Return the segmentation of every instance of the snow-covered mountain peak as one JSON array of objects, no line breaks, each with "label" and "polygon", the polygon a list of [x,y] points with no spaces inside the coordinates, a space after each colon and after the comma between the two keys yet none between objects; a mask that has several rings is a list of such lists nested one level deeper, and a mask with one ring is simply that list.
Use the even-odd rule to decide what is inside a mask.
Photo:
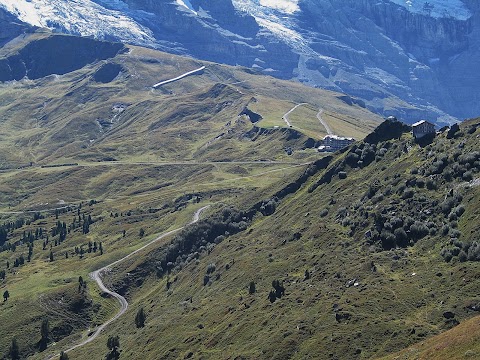
[{"label": "snow-covered mountain peak", "polygon": [[177,4],[184,7],[185,8],[189,10],[196,15],[197,15],[197,13],[194,9],[190,1],[188,0],[176,0]]}]

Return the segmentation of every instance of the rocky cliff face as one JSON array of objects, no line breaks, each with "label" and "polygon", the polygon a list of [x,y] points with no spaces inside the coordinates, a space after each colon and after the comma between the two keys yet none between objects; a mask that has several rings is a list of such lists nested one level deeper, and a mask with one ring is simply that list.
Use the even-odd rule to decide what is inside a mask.
[{"label": "rocky cliff face", "polygon": [[20,80],[27,76],[30,79],[36,79],[53,74],[61,75],[81,68],[88,64],[98,60],[103,60],[113,57],[121,51],[125,49],[123,45],[119,43],[103,42],[92,39],[75,37],[70,37],[66,40],[64,36],[50,36],[50,37],[31,42],[21,49],[16,53],[11,54],[7,57],[2,57],[0,52],[0,81]]},{"label": "rocky cliff face", "polygon": [[15,18],[15,16],[6,11],[0,7],[0,47],[13,39],[23,33],[28,32],[33,30],[32,27],[27,24],[22,22]]},{"label": "rocky cliff face", "polygon": [[[97,7],[101,6],[104,19],[109,11],[126,16],[142,30],[140,34],[149,34],[147,44],[163,50],[218,62],[247,66],[281,78],[297,79],[309,85],[343,92],[364,100],[368,108],[384,115],[396,115],[411,122],[424,118],[441,123],[478,115],[480,108],[477,95],[478,81],[475,69],[480,40],[479,3],[473,0],[454,0],[458,9],[437,11],[434,16],[428,11],[413,11],[400,0],[312,0],[275,2],[252,0],[115,0],[88,0],[84,3]],[[110,33],[103,23],[101,37],[131,42],[136,35],[128,30],[130,25]],[[58,0],[31,0],[30,2],[45,2],[56,8],[65,9],[65,3]],[[62,29],[61,19],[55,19],[55,30],[68,31],[67,23]],[[145,44],[146,39],[144,35],[137,43]],[[462,16],[453,16],[460,8]],[[439,7],[440,2],[432,0]],[[123,25],[115,24],[117,29]]]},{"label": "rocky cliff face", "polygon": [[237,11],[231,1],[218,0],[214,1],[196,0],[191,1],[193,12],[171,1],[143,0],[126,0],[125,3],[133,10],[141,10],[149,12],[152,16],[142,18],[143,24],[153,31],[157,39],[161,39],[159,47],[169,51],[189,55],[208,60],[235,65],[253,66],[256,62],[267,63],[276,75],[283,78],[291,78],[299,56],[292,52],[288,45],[265,32],[251,15]]},{"label": "rocky cliff face", "polygon": [[[468,74],[469,70],[468,64],[464,64],[460,67],[452,64],[460,55],[470,63],[474,64],[472,36],[476,27],[473,16],[464,20],[451,17],[442,17],[436,18],[427,14],[415,13],[390,1],[357,0],[331,1],[318,1],[300,2],[301,11],[295,15],[298,28],[311,30],[304,35],[309,39],[310,47],[318,54],[324,56],[308,56],[302,71],[304,80],[311,82],[313,78],[316,83],[366,99],[369,107],[386,115],[391,113],[411,120],[421,118],[451,122],[448,115],[459,118],[476,116],[479,110],[459,105],[456,93],[451,93],[451,76],[446,77],[446,73],[454,73],[461,78],[461,73]],[[393,110],[387,105],[394,98],[401,99],[407,104],[397,104]],[[472,83],[469,91],[462,91],[463,95],[469,97],[471,102],[475,87]],[[332,17],[331,14],[340,12],[339,16]]]}]

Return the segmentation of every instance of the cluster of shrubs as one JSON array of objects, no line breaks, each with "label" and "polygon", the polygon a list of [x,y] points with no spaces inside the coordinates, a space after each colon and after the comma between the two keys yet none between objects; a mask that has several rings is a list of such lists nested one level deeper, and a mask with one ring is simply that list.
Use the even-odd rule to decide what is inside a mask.
[{"label": "cluster of shrubs", "polygon": [[271,303],[275,302],[278,299],[285,295],[285,287],[283,286],[283,282],[282,282],[278,280],[274,280],[272,283],[272,288],[273,288],[269,293],[268,297]]},{"label": "cluster of shrubs", "polygon": [[[377,145],[375,144],[362,143],[358,145],[353,145],[351,149],[345,159],[346,164],[353,168],[367,166],[375,160],[377,153]],[[387,152],[382,149],[382,153],[384,154]]]},{"label": "cluster of shrubs", "polygon": [[[202,252],[210,252],[215,246],[223,241],[226,237],[245,230],[250,219],[241,212],[231,208],[226,208],[220,213],[213,217],[198,222],[187,228],[174,238],[170,244],[163,250],[157,260],[157,264],[156,268],[157,276],[162,276],[177,266],[181,267],[191,261],[198,258]],[[206,271],[209,275],[213,270],[211,265]]]},{"label": "cluster of shrubs", "polygon": [[264,216],[268,216],[273,214],[275,212],[277,204],[278,199],[275,197],[262,201],[262,203],[259,210]]},{"label": "cluster of shrubs", "polygon": [[[212,263],[208,265],[206,270],[206,274],[203,281],[204,286],[211,284],[210,278],[213,273],[215,272],[216,268],[216,264]],[[220,274],[217,274],[217,278],[219,278]]]},{"label": "cluster of shrubs", "polygon": [[459,262],[474,261],[480,261],[480,244],[475,241],[471,243],[464,243],[456,239],[452,239],[449,246],[443,249],[440,254],[447,263],[453,260],[451,259],[458,258]]},{"label": "cluster of shrubs", "polygon": [[[457,228],[458,224],[457,220],[464,214],[465,209],[461,202],[463,198],[460,194],[452,190],[447,194],[442,202],[430,198],[424,193],[416,190],[426,188],[430,190],[436,189],[437,185],[435,181],[416,176],[418,169],[414,168],[411,172],[412,176],[405,178],[398,174],[385,178],[386,184],[382,184],[378,179],[372,182],[361,200],[356,202],[349,208],[341,207],[337,210],[336,219],[342,226],[350,228],[350,236],[361,229],[366,230],[365,235],[367,245],[379,245],[381,249],[388,250],[399,247],[404,248],[413,244],[428,235],[435,236],[439,231],[438,223],[446,223],[441,230],[441,234],[457,240],[461,235]],[[388,205],[380,205],[386,199],[390,201]],[[325,216],[329,213],[325,209],[320,216]]]},{"label": "cluster of shrubs", "polygon": [[369,236],[367,238],[367,243],[372,244],[379,242],[384,250],[389,250],[398,247],[403,248],[413,244],[427,235],[436,232],[436,225],[432,222],[424,223],[424,222],[416,220],[409,216],[403,218],[395,216],[389,217],[378,213],[374,213],[374,228],[370,230]]},{"label": "cluster of shrubs", "polygon": [[432,163],[421,168],[419,171],[422,175],[429,176],[436,175],[440,175],[444,180],[449,182],[455,179],[461,179],[465,181],[469,181],[473,179],[473,174],[480,171],[480,151],[475,151],[463,154],[458,150],[451,155],[443,154],[434,157]]}]

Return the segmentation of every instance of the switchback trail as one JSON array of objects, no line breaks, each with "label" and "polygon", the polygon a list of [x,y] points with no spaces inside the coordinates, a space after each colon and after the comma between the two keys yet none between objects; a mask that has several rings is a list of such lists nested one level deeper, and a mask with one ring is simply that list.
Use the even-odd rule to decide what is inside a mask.
[{"label": "switchback trail", "polygon": [[[121,307],[117,314],[97,328],[88,338],[64,351],[66,353],[83,346],[95,340],[105,328],[105,327],[115,321],[125,313],[128,307],[128,302],[123,296],[107,288],[104,284],[101,278],[101,275],[112,267],[122,262],[138,253],[156,242],[185,228],[185,226],[181,227],[164,233],[140,248],[130,253],[122,258],[111,263],[101,268],[90,273],[89,276],[94,280],[95,280],[102,292],[106,293],[117,299],[121,306]],[[208,205],[201,208],[196,211],[191,222],[186,225],[186,226],[198,222],[201,212],[208,208],[210,206]],[[59,356],[58,354],[46,358],[49,360]]]}]

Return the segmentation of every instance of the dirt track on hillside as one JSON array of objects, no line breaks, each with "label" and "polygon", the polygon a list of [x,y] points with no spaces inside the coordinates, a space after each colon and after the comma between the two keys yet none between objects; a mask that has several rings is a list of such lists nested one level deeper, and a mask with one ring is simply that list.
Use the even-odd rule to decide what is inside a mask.
[{"label": "dirt track on hillside", "polygon": [[[128,308],[128,302],[123,296],[107,288],[104,284],[101,278],[102,274],[107,271],[112,267],[122,262],[138,253],[156,242],[185,228],[184,226],[177,229],[166,232],[156,238],[145,245],[120,259],[113,262],[89,274],[89,275],[98,285],[101,291],[117,299],[121,306],[116,315],[98,327],[94,332],[90,334],[88,338],[64,351],[66,353],[83,346],[95,340],[106,327],[124,314]],[[195,223],[199,220],[201,212],[208,208],[210,206],[204,206],[196,211],[191,222],[185,226]],[[60,355],[58,354],[46,358],[50,360]]]}]

